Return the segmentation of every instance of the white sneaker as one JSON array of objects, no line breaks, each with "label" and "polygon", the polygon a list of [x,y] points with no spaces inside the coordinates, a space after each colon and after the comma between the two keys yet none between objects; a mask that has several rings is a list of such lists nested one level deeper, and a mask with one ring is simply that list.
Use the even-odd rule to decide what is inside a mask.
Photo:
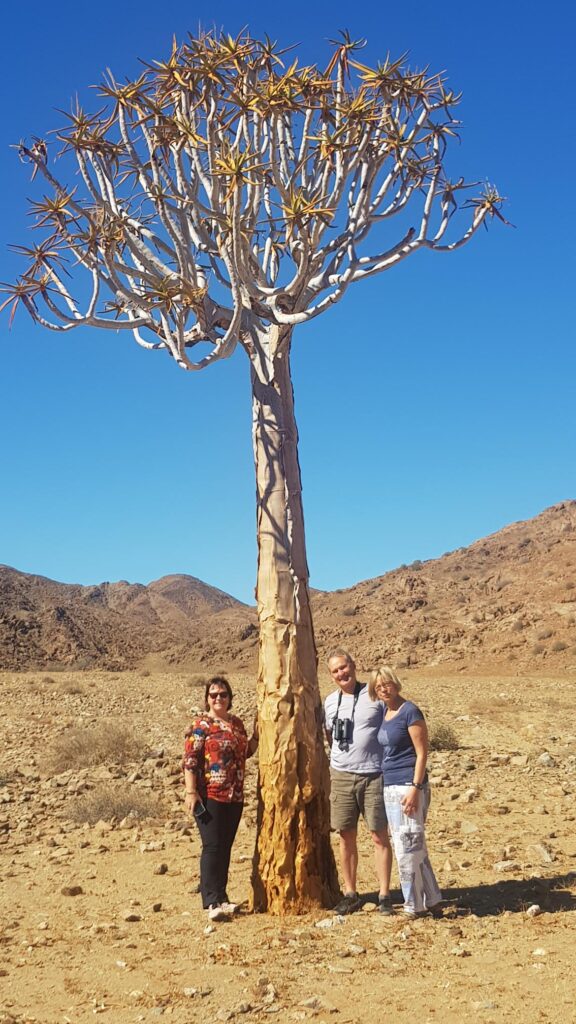
[{"label": "white sneaker", "polygon": [[208,919],[211,921],[226,920],[231,912],[227,909],[227,905],[213,904],[208,909]]},{"label": "white sneaker", "polygon": [[233,915],[239,912],[240,906],[237,904],[230,902],[225,902],[221,904],[221,908],[226,914]]}]

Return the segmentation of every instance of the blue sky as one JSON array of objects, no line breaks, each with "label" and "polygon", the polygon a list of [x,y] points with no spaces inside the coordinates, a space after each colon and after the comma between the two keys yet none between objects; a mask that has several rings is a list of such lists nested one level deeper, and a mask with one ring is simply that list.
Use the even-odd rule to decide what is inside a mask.
[{"label": "blue sky", "polygon": [[[416,2],[395,13],[388,5],[243,4],[201,3],[152,2],[81,5],[62,0],[56,15],[34,0],[5,13],[2,75],[6,102],[0,127],[1,190],[0,280],[14,280],[22,265],[6,244],[31,242],[25,198],[38,192],[9,144],[57,127],[76,92],[88,109],[97,109],[97,96],[88,89],[109,66],[119,78],[139,73],[138,59],[166,57],[172,38],[214,23],[235,34],[247,23],[253,35],[266,33],[286,44],[301,41],[302,60],[328,62],[327,40],[341,28],[368,39],[365,62],[410,50],[412,63],[448,72],[449,84],[465,93],[458,113],[465,126],[450,161],[455,173],[495,183],[509,199],[506,212],[516,229],[495,223],[455,255],[419,253],[398,268],[353,287],[339,305],[295,334],[293,360],[311,583],[325,589],[344,587],[414,559],[435,557],[574,495],[575,438],[574,189],[571,179],[576,156],[571,123],[573,8],[567,3],[501,3],[497,9],[448,1],[441,6]],[[0,562],[65,581],[87,583],[119,579],[146,582],[169,572],[187,572],[250,602],[257,570],[248,364],[242,352],[198,375],[181,372],[165,354],[141,351],[127,336],[80,330],[61,338],[34,325],[21,313],[10,332],[6,316],[0,322]]]}]

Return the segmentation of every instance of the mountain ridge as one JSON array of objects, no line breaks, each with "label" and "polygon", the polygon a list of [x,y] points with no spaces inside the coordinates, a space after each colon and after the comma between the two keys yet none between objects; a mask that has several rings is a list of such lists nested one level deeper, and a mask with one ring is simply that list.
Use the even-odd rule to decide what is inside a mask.
[{"label": "mountain ridge", "polygon": [[[436,559],[417,561],[334,592],[310,590],[319,657],[336,645],[348,646],[362,667],[385,661],[400,667],[452,671],[503,667],[508,670],[576,667],[576,501],[570,500],[552,506],[531,519],[517,522]],[[124,581],[91,585],[65,584],[7,566],[0,566],[0,668],[16,670],[63,667],[99,667],[113,670],[141,666],[154,658],[166,665],[255,668],[258,636],[256,609],[188,574],[171,573],[146,585]]]}]

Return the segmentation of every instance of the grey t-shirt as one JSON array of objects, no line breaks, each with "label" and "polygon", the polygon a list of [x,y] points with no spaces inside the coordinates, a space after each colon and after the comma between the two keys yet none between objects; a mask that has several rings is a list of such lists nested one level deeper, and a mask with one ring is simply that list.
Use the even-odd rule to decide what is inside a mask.
[{"label": "grey t-shirt", "polygon": [[[324,703],[324,723],[327,730],[332,733],[332,743],[330,757],[330,765],[332,769],[360,774],[378,773],[381,769],[382,759],[382,748],[378,740],[378,734],[383,718],[383,705],[379,702],[370,700],[367,687],[363,686],[358,697],[354,713],[352,739],[347,749],[341,749],[334,737],[334,723],[336,716],[340,689],[329,694]],[[343,693],[338,714],[339,719],[351,719],[354,702],[354,694]]]}]

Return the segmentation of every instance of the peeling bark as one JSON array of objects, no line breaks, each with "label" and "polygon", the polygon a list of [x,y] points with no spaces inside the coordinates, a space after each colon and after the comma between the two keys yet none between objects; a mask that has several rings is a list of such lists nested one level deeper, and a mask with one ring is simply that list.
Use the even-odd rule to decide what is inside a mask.
[{"label": "peeling bark", "polygon": [[330,843],[328,764],[323,741],[320,698],[317,679],[317,658],[310,607],[296,429],[289,361],[291,331],[272,328],[269,347],[271,372],[267,384],[252,370],[253,404],[253,437],[256,468],[258,559],[257,597],[260,631],[258,694],[260,736],[258,829],[252,876],[254,909],[278,914],[304,912],[314,906],[331,906],[338,891],[337,873]]}]

